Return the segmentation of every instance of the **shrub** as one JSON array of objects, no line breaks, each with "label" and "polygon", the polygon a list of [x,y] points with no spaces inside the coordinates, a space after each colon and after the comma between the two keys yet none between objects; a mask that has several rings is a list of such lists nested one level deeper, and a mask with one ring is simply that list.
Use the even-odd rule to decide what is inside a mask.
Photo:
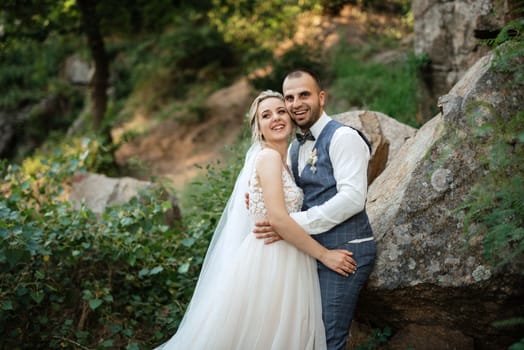
[{"label": "shrub", "polygon": [[165,213],[170,207],[170,202],[161,200],[163,194],[160,188],[144,192],[126,204],[109,207],[99,217],[84,206],[75,211],[65,199],[65,191],[79,172],[96,170],[103,163],[104,149],[96,140],[72,140],[72,146],[65,146],[51,155],[28,158],[21,166],[1,164],[0,171],[3,181],[0,192],[0,336],[3,348],[23,349],[46,348],[120,348],[135,349],[152,346],[165,340],[175,332],[192,294],[208,244],[240,168],[245,143],[231,148],[231,157],[227,167],[209,166],[205,181],[194,183],[189,200],[191,204],[182,226],[170,227],[165,224]]},{"label": "shrub", "polygon": [[[485,256],[492,264],[500,266],[523,257],[524,249],[524,167],[522,163],[524,156],[524,110],[520,109],[513,115],[502,115],[494,110],[490,110],[492,118],[479,126],[476,121],[475,108],[471,108],[469,115],[475,127],[475,141],[479,144],[485,145],[487,150],[486,155],[482,160],[483,164],[488,171],[472,189],[463,206],[466,210],[465,227],[467,233],[472,224],[480,224],[488,228],[483,238]],[[502,29],[497,38],[488,43],[495,45],[494,56],[490,69],[507,75],[506,88],[521,90],[524,86],[524,34],[524,21],[519,19],[510,22]],[[520,12],[524,10],[521,5]]]},{"label": "shrub", "polygon": [[83,104],[83,90],[72,86],[59,77],[59,71],[65,58],[72,53],[74,46],[71,40],[52,36],[43,43],[32,41],[12,40],[9,45],[3,45],[0,51],[0,90],[4,93],[0,94],[0,114],[5,114],[9,119],[9,123],[13,126],[15,134],[13,138],[19,144],[11,149],[6,149],[2,156],[21,159],[32,151],[45,140],[49,132],[66,130],[72,123]]},{"label": "shrub", "polygon": [[273,59],[270,72],[263,76],[256,76],[251,79],[252,84],[256,89],[261,90],[271,89],[277,91],[282,91],[282,83],[285,76],[288,73],[293,69],[299,69],[297,68],[307,69],[316,73],[323,82],[327,76],[327,70],[325,69],[319,54],[321,48],[315,47],[310,47],[306,45],[297,45],[287,51],[280,57]]},{"label": "shrub", "polygon": [[354,108],[374,110],[384,113],[406,124],[417,127],[416,115],[417,111],[417,70],[421,60],[415,56],[408,55],[403,59],[387,64],[375,63],[369,60],[369,54],[364,50],[357,51],[350,47],[342,47],[336,51],[334,56],[333,71],[334,80],[330,88],[327,105],[328,109],[334,110],[338,113]]},{"label": "shrub", "polygon": [[160,200],[160,190],[151,190],[123,205],[110,207],[99,217],[84,206],[74,211],[68,202],[63,200],[65,187],[77,172],[87,169],[96,162],[97,142],[77,142],[77,149],[63,149],[47,159],[27,161],[21,167],[2,164],[0,172],[4,181],[0,194],[0,308],[0,335],[3,347],[28,349],[70,347],[74,344],[90,347],[136,348],[139,344],[150,344],[170,333],[179,320],[190,297],[203,252],[187,249],[184,233],[165,225],[164,215],[170,206],[170,202]]}]

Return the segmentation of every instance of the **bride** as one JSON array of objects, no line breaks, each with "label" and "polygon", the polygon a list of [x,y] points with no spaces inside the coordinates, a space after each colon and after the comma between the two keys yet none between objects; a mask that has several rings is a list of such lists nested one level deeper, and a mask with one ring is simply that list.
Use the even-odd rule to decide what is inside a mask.
[{"label": "bride", "polygon": [[[326,348],[318,279],[315,259],[344,276],[351,272],[350,253],[344,250],[328,250],[309,236],[287,213],[301,210],[303,193],[296,185],[286,163],[288,142],[294,126],[280,93],[266,90],[254,99],[249,112],[253,143],[247,153],[244,166],[238,177],[233,191],[216,229],[205,259],[193,297],[176,334],[157,349],[169,350],[180,349],[267,350],[294,349],[298,350]],[[267,219],[283,239],[273,244],[266,245],[251,233],[254,222]],[[243,195],[249,191],[249,210],[245,207]]]}]

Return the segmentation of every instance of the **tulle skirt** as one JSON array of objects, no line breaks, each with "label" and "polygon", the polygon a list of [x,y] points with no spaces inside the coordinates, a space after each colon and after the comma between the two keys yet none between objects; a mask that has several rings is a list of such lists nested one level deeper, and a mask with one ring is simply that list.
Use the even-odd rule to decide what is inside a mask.
[{"label": "tulle skirt", "polygon": [[268,245],[249,234],[231,259],[231,263],[224,271],[214,290],[196,305],[192,305],[177,332],[169,341],[158,348],[165,350],[205,350],[247,350],[294,350],[317,350],[326,349],[324,327],[322,321],[320,291],[315,260],[286,242],[281,241]]}]

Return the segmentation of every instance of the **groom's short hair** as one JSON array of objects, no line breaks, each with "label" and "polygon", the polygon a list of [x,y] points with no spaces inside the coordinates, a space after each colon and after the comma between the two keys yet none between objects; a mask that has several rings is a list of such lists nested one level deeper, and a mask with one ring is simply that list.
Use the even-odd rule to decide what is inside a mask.
[{"label": "groom's short hair", "polygon": [[312,70],[308,68],[296,68],[287,73],[283,80],[284,81],[289,78],[298,78],[302,76],[304,74],[306,74],[312,77],[316,83],[320,91],[324,89],[323,88],[318,74]]}]

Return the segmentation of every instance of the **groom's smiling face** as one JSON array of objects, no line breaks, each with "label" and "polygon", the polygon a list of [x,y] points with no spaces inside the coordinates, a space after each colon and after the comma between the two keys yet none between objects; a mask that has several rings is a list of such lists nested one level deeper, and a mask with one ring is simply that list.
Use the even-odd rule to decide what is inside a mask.
[{"label": "groom's smiling face", "polygon": [[285,79],[283,83],[283,90],[286,106],[291,116],[299,127],[304,131],[310,128],[320,117],[322,113],[325,100],[325,92],[320,90],[320,89],[313,77],[303,71],[300,75],[294,75]]}]

